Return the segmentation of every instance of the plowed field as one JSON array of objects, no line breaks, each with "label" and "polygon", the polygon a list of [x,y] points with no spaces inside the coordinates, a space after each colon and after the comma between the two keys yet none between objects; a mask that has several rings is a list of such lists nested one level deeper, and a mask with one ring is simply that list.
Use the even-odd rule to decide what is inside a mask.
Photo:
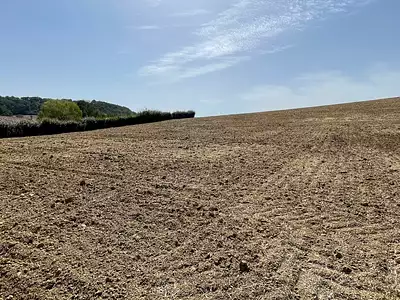
[{"label": "plowed field", "polygon": [[400,299],[400,98],[351,104],[265,113],[171,121],[89,132],[37,137],[0,140],[0,299],[373,299]]}]

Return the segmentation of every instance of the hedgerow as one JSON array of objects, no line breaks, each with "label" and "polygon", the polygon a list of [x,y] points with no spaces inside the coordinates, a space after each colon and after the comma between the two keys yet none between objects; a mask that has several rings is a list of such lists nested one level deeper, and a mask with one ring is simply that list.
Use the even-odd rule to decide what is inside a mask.
[{"label": "hedgerow", "polygon": [[101,118],[87,118],[80,121],[62,121],[54,119],[44,119],[40,121],[23,121],[15,123],[0,122],[0,138],[19,137],[29,136],[48,135],[63,133],[85,131],[132,125],[157,122],[175,119],[192,118],[196,115],[193,111],[181,112],[172,112],[174,113],[150,110],[146,110],[135,115],[123,117]]}]

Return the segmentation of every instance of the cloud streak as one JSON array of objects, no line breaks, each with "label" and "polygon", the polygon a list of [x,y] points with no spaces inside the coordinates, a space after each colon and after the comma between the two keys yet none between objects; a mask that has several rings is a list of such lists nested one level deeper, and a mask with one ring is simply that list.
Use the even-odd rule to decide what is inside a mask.
[{"label": "cloud streak", "polygon": [[156,25],[141,25],[143,26],[139,26],[133,27],[137,30],[156,30],[160,29],[160,27]]},{"label": "cloud streak", "polygon": [[202,15],[206,15],[211,13],[210,11],[203,9],[198,9],[189,11],[174,13],[169,16],[173,17],[190,17]]},{"label": "cloud streak", "polygon": [[[141,76],[170,76],[172,70],[179,80],[229,68],[243,61],[243,57],[248,57],[253,50],[262,51],[264,54],[278,52],[274,50],[279,48],[268,49],[268,41],[279,36],[286,31],[296,29],[302,29],[313,20],[318,20],[335,13],[344,12],[357,5],[365,4],[366,0],[239,0],[215,16],[210,22],[200,25],[192,34],[198,38],[196,43],[186,46],[174,52],[167,53],[157,60],[142,68],[139,72]],[[264,49],[259,49],[262,44]]]}]

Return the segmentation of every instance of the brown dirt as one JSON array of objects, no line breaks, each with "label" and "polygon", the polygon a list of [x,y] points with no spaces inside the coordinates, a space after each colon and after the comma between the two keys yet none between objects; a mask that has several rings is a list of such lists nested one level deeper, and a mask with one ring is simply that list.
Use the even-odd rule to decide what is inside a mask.
[{"label": "brown dirt", "polygon": [[164,122],[83,133],[0,140],[0,299],[400,299],[400,99],[287,111]]}]

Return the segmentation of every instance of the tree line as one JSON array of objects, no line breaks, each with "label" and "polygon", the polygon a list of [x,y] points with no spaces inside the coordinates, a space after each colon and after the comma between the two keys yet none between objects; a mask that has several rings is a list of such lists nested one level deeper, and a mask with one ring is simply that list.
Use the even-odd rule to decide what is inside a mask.
[{"label": "tree line", "polygon": [[[24,97],[4,96],[0,96],[0,116],[25,115],[38,115],[44,103],[51,100],[56,100],[56,99],[36,97]],[[82,117],[96,117],[94,118],[112,116],[128,116],[134,114],[129,108],[122,106],[106,102],[93,100],[91,101],[82,100],[74,101],[70,99],[60,99],[69,102],[75,102],[79,107],[82,112]]]}]

